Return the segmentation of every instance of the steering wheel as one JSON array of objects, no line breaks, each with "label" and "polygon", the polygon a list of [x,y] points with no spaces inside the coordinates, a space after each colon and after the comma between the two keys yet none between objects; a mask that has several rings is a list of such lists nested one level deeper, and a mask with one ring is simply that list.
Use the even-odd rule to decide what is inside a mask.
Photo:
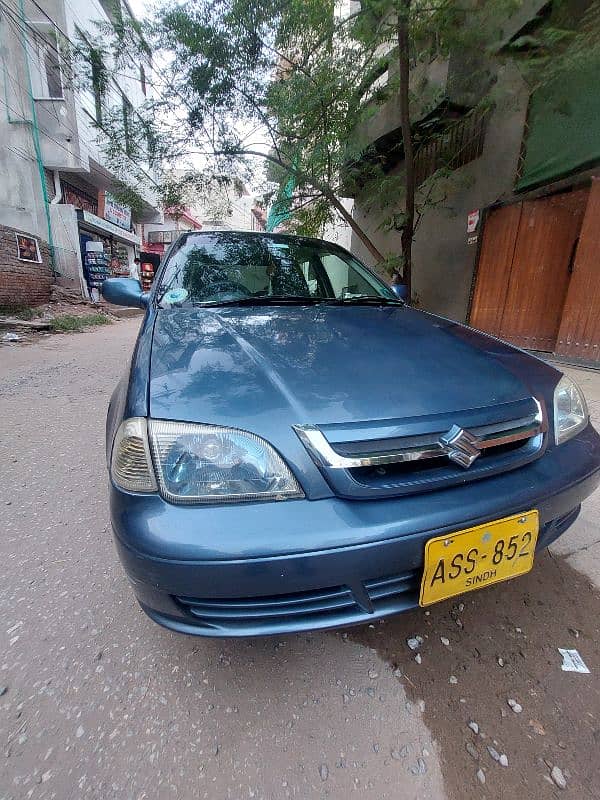
[{"label": "steering wheel", "polygon": [[246,298],[251,296],[251,292],[244,286],[234,281],[225,278],[216,280],[206,287],[207,293],[202,296],[202,301],[214,302],[233,301]]},{"label": "steering wheel", "polygon": [[235,281],[225,278],[218,279],[213,282],[211,281],[209,288],[215,291],[238,291],[248,296],[249,293],[245,286]]},{"label": "steering wheel", "polygon": [[210,283],[206,288],[210,291],[211,295],[226,293],[236,294],[246,298],[251,295],[247,288],[237,282],[227,279],[221,279]]}]

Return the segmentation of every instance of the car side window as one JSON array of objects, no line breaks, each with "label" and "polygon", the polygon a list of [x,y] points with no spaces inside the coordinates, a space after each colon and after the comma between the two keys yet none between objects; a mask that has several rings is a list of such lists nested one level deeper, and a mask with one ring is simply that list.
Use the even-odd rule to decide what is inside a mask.
[{"label": "car side window", "polygon": [[368,280],[367,276],[360,273],[352,265],[335,254],[326,254],[321,256],[321,261],[333,290],[335,298],[340,299],[357,295],[371,295],[378,292],[374,283]]},{"label": "car side window", "polygon": [[313,259],[307,259],[300,262],[298,266],[307,283],[311,298],[312,297],[326,297],[330,295],[327,287],[323,285],[323,276],[316,271]]}]

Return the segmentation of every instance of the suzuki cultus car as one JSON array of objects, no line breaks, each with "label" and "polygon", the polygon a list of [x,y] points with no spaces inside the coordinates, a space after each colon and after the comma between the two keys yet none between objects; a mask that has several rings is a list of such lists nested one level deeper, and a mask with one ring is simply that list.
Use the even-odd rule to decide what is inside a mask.
[{"label": "suzuki cultus car", "polygon": [[148,295],[131,279],[106,280],[103,293],[110,302],[145,307],[145,316],[130,363],[109,404],[107,435],[111,516],[117,549],[141,606],[153,620],[177,632],[212,636],[261,635],[364,623],[523,575],[533,567],[536,552],[550,544],[575,521],[582,502],[600,482],[600,439],[589,422],[585,400],[576,384],[551,366],[486,334],[405,305],[381,279],[339,246],[317,240],[257,233],[189,232],[172,245]]}]

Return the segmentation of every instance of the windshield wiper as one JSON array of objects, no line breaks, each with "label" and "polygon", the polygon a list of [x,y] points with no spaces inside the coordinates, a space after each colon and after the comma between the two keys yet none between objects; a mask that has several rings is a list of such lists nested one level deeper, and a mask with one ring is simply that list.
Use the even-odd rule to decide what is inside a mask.
[{"label": "windshield wiper", "polygon": [[338,298],[325,301],[331,304],[340,305],[370,305],[383,306],[390,305],[394,306],[398,305],[402,306],[406,304],[400,299],[387,298],[382,296],[365,295],[352,297]]},{"label": "windshield wiper", "polygon": [[404,306],[405,304],[402,300],[368,295],[342,298],[315,297],[300,295],[260,295],[237,298],[233,298],[221,301],[193,302],[194,307],[213,308],[235,306],[298,305],[343,305]]},{"label": "windshield wiper", "polygon": [[319,298],[307,296],[279,295],[266,295],[264,296],[252,296],[227,300],[210,302],[195,302],[194,306],[209,308],[231,306],[254,306],[287,304],[292,305],[313,305],[328,301],[324,298]]}]

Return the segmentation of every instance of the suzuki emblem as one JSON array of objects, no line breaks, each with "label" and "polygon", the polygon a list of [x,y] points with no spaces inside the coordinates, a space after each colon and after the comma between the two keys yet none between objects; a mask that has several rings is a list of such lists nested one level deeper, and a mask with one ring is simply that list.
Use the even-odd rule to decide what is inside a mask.
[{"label": "suzuki emblem", "polygon": [[440,437],[440,442],[446,449],[450,459],[464,468],[469,468],[481,453],[479,442],[480,441],[476,436],[454,424],[451,429]]}]

